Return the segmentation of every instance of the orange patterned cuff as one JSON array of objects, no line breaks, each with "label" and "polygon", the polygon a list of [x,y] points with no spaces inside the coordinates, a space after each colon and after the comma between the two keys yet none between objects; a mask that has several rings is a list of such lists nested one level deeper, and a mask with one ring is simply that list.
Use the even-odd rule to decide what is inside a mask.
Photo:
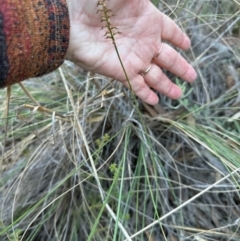
[{"label": "orange patterned cuff", "polygon": [[5,87],[21,81],[31,77],[36,77],[51,72],[60,66],[63,62],[67,51],[69,40],[69,29],[70,31],[69,15],[66,0],[1,0],[0,7],[0,87]]}]

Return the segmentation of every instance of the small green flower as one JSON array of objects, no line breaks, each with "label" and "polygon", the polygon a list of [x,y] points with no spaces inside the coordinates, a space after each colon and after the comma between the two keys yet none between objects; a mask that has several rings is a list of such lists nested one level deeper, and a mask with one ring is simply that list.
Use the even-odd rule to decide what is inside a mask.
[{"label": "small green flower", "polygon": [[115,172],[116,174],[118,167],[117,169],[117,164],[116,163],[112,163],[109,167],[110,172],[114,175],[115,175]]}]

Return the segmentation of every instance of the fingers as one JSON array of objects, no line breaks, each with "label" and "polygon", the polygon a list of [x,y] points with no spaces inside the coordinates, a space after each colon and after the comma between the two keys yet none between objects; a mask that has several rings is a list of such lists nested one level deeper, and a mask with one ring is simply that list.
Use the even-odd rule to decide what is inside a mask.
[{"label": "fingers", "polygon": [[[181,88],[174,84],[163,72],[160,68],[163,68],[169,71],[183,79],[189,82],[195,81],[197,75],[195,71],[191,65],[175,50],[167,44],[164,43],[161,47],[160,51],[156,58],[154,58],[151,66],[147,68],[143,75],[138,75],[131,79],[131,86],[134,93],[141,99],[145,102],[152,105],[158,103],[158,96],[149,88],[152,88],[158,92],[165,95],[170,98],[177,99],[181,97],[182,93]],[[128,82],[124,82],[125,86],[129,87]]]},{"label": "fingers", "polygon": [[151,69],[144,77],[146,84],[154,89],[159,92],[165,95],[170,98],[175,99],[177,99],[181,97],[182,93],[181,88],[174,84],[162,71],[157,65],[153,64]]},{"label": "fingers", "polygon": [[173,20],[164,14],[162,14],[161,29],[161,39],[169,42],[177,47],[178,47],[185,50],[189,48],[191,44],[190,40],[186,34],[184,33],[183,32]]},{"label": "fingers", "polygon": [[[158,92],[163,94],[170,98],[175,99],[177,99],[181,97],[182,93],[181,88],[174,84],[162,71],[157,65],[153,64],[152,65],[152,66],[148,73],[143,76],[139,75],[138,75],[133,79],[131,79],[131,86],[134,93],[142,100],[147,103],[151,105],[153,105],[157,104],[159,100],[157,95],[150,89],[150,87],[157,91]],[[127,87],[129,88],[128,82],[124,82],[123,84]]]},{"label": "fingers", "polygon": [[167,70],[178,76],[183,79],[189,82],[193,82],[196,78],[197,75],[196,72],[192,66],[175,50],[170,46],[164,43],[163,43],[161,51],[159,55],[155,58],[154,59],[154,63],[158,65],[158,66]]},{"label": "fingers", "polygon": [[[141,75],[137,75],[134,79],[131,79],[131,87],[134,93],[143,101],[148,104],[153,105],[157,104],[159,100],[157,95],[150,89],[148,85],[144,80],[144,79]],[[128,88],[129,88],[129,86],[128,82],[123,82],[124,85]]]}]

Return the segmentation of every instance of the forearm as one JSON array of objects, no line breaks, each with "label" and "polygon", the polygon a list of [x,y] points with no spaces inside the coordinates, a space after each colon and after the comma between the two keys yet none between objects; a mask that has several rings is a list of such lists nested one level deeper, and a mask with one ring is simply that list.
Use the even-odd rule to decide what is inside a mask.
[{"label": "forearm", "polygon": [[68,47],[69,39],[69,27],[70,29],[69,17],[66,0],[1,0],[0,7],[0,87],[5,87],[31,77],[36,77],[50,72],[59,67],[62,63]]}]

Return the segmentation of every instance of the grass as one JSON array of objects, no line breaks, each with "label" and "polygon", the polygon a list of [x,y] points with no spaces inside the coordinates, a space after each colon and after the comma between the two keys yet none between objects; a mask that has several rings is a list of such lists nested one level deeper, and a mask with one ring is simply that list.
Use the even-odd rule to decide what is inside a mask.
[{"label": "grass", "polygon": [[[1,205],[0,236],[2,241],[37,240],[90,240],[147,240],[151,241],[164,240],[194,240],[198,241],[213,240],[240,240],[239,226],[240,204],[239,191],[240,146],[239,105],[239,28],[239,4],[235,1],[169,1],[165,3],[156,1],[153,3],[177,21],[192,39],[192,47],[190,51],[182,53],[197,69],[199,77],[194,85],[182,84],[180,80],[168,73],[168,76],[182,86],[185,96],[177,102],[160,95],[159,104],[153,107],[139,101],[139,110],[134,109],[131,93],[116,82],[105,77],[86,72],[67,62],[58,70],[48,76],[23,82],[30,96],[18,85],[12,87],[6,136],[6,119],[3,115],[0,121],[1,151],[0,201]],[[6,90],[1,90],[1,98],[0,113],[4,113],[6,106]],[[35,102],[45,108],[38,108]]]}]

